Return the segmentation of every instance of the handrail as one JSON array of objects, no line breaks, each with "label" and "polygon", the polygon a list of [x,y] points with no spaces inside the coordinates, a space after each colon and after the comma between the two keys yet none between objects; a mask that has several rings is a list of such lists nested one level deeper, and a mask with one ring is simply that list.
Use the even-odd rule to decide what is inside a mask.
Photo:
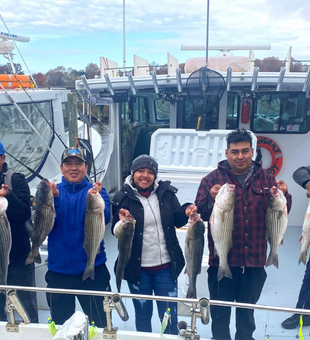
[{"label": "handrail", "polygon": [[[151,300],[155,301],[176,302],[181,302],[191,304],[193,303],[198,304],[201,299],[192,299],[176,297],[157,296],[151,295],[144,295],[125,293],[119,293],[103,291],[79,290],[56,289],[54,288],[32,287],[18,286],[10,286],[0,285],[0,291],[6,290],[5,291],[13,289],[18,290],[28,291],[35,292],[68,294],[79,295],[90,295],[97,296],[112,297],[112,295],[118,294],[121,298],[140,299]],[[214,306],[218,306],[235,307],[249,309],[254,309],[270,311],[279,312],[297,313],[299,314],[310,315],[310,309],[305,309],[273,306],[261,305],[245,303],[237,302],[233,302],[218,300],[209,300],[209,304]]]}]

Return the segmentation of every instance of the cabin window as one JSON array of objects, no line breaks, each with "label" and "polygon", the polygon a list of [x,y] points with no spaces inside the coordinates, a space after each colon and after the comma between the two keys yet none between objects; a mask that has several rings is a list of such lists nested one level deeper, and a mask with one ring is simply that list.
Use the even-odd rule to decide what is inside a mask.
[{"label": "cabin window", "polygon": [[[47,102],[42,102],[19,104],[20,109],[22,110],[23,114],[13,105],[0,105],[0,111],[1,141],[8,152],[21,162],[35,170],[39,167],[52,141],[54,135],[53,130],[53,122],[52,105],[51,100]],[[23,173],[28,178],[31,174],[25,167],[13,159],[8,154],[7,161],[10,168],[14,168],[15,171]],[[33,130],[33,127],[45,141],[46,145],[42,140]]]},{"label": "cabin window", "polygon": [[161,99],[156,99],[154,102],[155,106],[155,110],[156,118],[157,121],[165,121],[170,120],[170,105],[171,105],[169,101],[165,101]]},{"label": "cabin window", "polygon": [[146,98],[142,97],[134,97],[133,102],[133,118],[134,122],[138,123],[143,123],[147,122],[147,117],[146,102]]},{"label": "cabin window", "polygon": [[229,92],[228,92],[227,101],[227,108],[226,125],[226,129],[232,130],[238,128],[239,122],[240,101],[240,97],[237,93]]},{"label": "cabin window", "polygon": [[193,105],[189,98],[185,98],[182,109],[183,113],[183,117],[182,128],[197,129],[198,118],[200,115],[201,119],[199,130],[203,130],[218,129],[219,113],[219,103],[215,104],[212,108],[207,111],[205,105],[201,109],[193,108]]},{"label": "cabin window", "polygon": [[252,131],[256,132],[277,133],[305,133],[309,131],[309,99],[306,99],[304,92],[287,92],[267,93],[259,92],[255,100],[254,105],[252,123]]}]

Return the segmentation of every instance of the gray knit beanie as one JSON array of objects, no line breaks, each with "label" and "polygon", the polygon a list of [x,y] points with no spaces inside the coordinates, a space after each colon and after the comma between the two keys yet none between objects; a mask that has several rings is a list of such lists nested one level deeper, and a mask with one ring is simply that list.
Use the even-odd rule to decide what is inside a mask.
[{"label": "gray knit beanie", "polygon": [[156,160],[152,157],[148,155],[144,154],[142,154],[133,160],[131,170],[131,174],[133,175],[136,171],[140,169],[147,168],[153,171],[155,175],[155,177],[157,177],[158,171],[158,164]]}]

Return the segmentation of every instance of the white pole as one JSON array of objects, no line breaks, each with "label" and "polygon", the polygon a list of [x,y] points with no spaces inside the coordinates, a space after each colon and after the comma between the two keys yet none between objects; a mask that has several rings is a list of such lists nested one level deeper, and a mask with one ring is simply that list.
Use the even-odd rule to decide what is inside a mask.
[{"label": "white pole", "polygon": [[126,45],[125,47],[126,43],[125,30],[125,0],[123,0],[123,75],[125,75],[126,61]]},{"label": "white pole", "polygon": [[209,37],[209,0],[207,0],[207,23],[206,27],[207,25],[206,36],[206,64],[208,67],[208,53]]}]

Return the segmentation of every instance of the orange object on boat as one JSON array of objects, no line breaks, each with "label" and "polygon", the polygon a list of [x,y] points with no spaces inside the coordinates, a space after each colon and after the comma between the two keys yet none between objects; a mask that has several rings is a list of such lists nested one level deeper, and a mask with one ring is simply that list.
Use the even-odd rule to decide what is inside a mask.
[{"label": "orange object on boat", "polygon": [[0,74],[0,82],[4,88],[9,89],[28,88],[32,88],[35,86],[34,85],[29,76],[25,75],[4,74],[3,74]]}]

